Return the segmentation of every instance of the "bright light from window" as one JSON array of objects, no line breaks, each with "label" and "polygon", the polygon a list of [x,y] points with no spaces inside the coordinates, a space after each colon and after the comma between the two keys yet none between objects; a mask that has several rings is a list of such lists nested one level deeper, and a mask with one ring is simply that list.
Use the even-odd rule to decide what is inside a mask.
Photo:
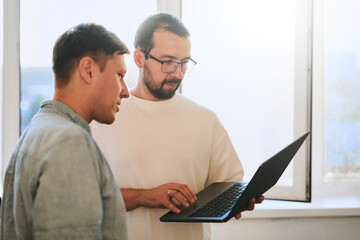
[{"label": "bright light from window", "polygon": [[[294,133],[294,109],[295,53],[296,1],[292,0],[212,1],[207,0],[199,1],[183,0],[183,19],[191,34],[192,48],[192,56],[198,63],[195,70],[186,76],[183,86],[183,93],[191,98],[215,111],[228,131],[234,146],[246,171],[245,180],[249,180],[255,172],[259,165],[291,142],[295,138]],[[291,166],[282,177],[281,184],[289,186],[293,185],[292,170]]]}]

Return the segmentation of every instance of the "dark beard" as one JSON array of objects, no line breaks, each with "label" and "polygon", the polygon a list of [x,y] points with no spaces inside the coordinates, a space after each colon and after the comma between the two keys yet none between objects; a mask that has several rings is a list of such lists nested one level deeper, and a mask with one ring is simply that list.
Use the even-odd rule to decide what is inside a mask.
[{"label": "dark beard", "polygon": [[[181,79],[165,80],[162,82],[160,87],[157,87],[152,84],[149,82],[144,78],[143,79],[143,80],[148,89],[153,96],[159,99],[169,99],[173,97],[176,91],[179,87],[181,83]],[[164,91],[163,86],[167,83],[173,83],[177,84],[177,85],[176,89]]]}]

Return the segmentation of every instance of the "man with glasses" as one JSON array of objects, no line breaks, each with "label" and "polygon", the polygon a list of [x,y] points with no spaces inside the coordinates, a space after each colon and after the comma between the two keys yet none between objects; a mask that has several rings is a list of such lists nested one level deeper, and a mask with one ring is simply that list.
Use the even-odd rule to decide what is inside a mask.
[{"label": "man with glasses", "polygon": [[[138,82],[135,88],[131,90],[131,97],[124,101],[114,123],[111,127],[96,125],[92,126],[94,136],[109,161],[119,185],[126,205],[129,239],[151,239],[155,240],[168,239],[192,239],[196,240],[204,239],[204,229],[202,223],[162,223],[158,218],[169,210],[180,213],[178,205],[188,206],[196,201],[195,194],[216,181],[242,181],[243,173],[242,166],[231,143],[229,136],[214,113],[181,95],[176,93],[186,73],[192,71],[196,64],[190,53],[190,47],[189,32],[180,20],[169,14],[160,13],[149,16],[138,28],[135,38],[134,60],[139,70]],[[251,199],[248,210],[254,209],[255,199]],[[241,218],[239,213],[235,218]]]}]

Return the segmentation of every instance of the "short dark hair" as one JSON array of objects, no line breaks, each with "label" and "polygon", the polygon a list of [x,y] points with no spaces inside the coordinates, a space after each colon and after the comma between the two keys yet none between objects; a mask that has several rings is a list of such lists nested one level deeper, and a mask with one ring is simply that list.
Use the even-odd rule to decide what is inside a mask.
[{"label": "short dark hair", "polygon": [[58,87],[62,87],[68,84],[71,74],[82,57],[89,56],[100,66],[101,72],[105,67],[107,61],[117,50],[121,54],[128,54],[129,51],[126,45],[113,33],[109,31],[103,26],[92,23],[88,23],[86,24],[80,24],[69,29],[58,38],[53,49],[53,59],[52,57],[53,64],[52,68],[55,76],[55,85]]},{"label": "short dark hair", "polygon": [[166,13],[158,13],[149,16],[142,22],[137,30],[135,37],[134,44],[135,48],[138,49],[145,50],[143,51],[148,52],[153,48],[153,44],[152,40],[154,32],[159,30],[168,31],[175,34],[179,36],[188,38],[190,35],[189,31],[181,21],[181,20],[174,16],[170,14]]}]

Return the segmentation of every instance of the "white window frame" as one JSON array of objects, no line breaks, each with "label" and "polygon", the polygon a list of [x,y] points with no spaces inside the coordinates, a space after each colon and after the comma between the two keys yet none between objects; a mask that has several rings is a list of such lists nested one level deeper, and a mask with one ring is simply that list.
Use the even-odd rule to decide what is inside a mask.
[{"label": "white window frame", "polygon": [[3,113],[2,126],[2,151],[1,162],[2,166],[1,181],[1,187],[2,185],[2,180],[13,150],[19,138],[20,132],[20,110],[19,106],[20,92],[20,62],[19,41],[20,37],[19,33],[20,27],[20,23],[19,19],[20,13],[20,0],[4,0],[3,11],[3,19],[4,23],[3,34],[4,38],[3,45],[3,77],[2,102],[3,104],[2,109]]},{"label": "white window frame", "polygon": [[169,13],[181,19],[182,15],[182,1],[180,0],[157,0],[157,10],[160,12],[164,12]]},{"label": "white window frame", "polygon": [[[2,98],[3,90],[3,48],[4,32],[3,25],[4,27],[3,20],[5,19],[1,18],[0,21],[0,67],[0,97],[1,95],[0,102],[0,148],[0,164],[2,164],[2,163],[1,158],[2,160],[2,153],[3,147],[2,149],[3,143],[3,137],[2,139],[3,133],[2,125],[3,119],[3,100]],[[0,12],[3,13],[4,1],[2,0],[0,0]],[[2,171],[0,173],[0,179],[1,179],[2,173]],[[2,169],[2,165],[1,166],[0,168]],[[1,180],[0,181],[1,184]],[[0,188],[1,190],[1,186]]]},{"label": "white window frame", "polygon": [[[296,13],[295,52],[295,70],[294,87],[295,91],[294,96],[294,136],[299,137],[309,130],[311,130],[311,97],[312,75],[312,0],[297,0]],[[299,150],[292,161],[293,163],[293,186],[289,187],[281,186],[276,186],[269,191],[266,195],[267,197],[275,199],[284,199],[309,202],[311,201],[311,149],[310,145],[312,136],[312,132],[303,145]]]}]

